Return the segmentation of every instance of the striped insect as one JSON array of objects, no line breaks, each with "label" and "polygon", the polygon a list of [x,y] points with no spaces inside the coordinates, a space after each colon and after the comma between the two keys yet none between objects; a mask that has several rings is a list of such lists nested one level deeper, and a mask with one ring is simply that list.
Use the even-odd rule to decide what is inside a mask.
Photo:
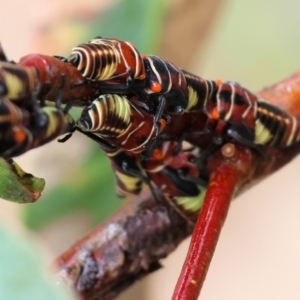
[{"label": "striped insect", "polygon": [[57,101],[55,104],[52,102],[47,102],[47,106],[41,107],[37,104],[37,94],[38,94],[40,86],[38,82],[36,89],[31,93],[29,102],[35,103],[36,107],[34,111],[31,111],[17,105],[17,103],[4,97],[0,97],[0,156],[7,158],[21,155],[27,151],[40,146],[70,131],[75,125],[73,118],[68,114],[63,111],[60,107],[59,98],[59,90],[57,93]]},{"label": "striped insect", "polygon": [[181,71],[172,64],[161,59],[155,56],[148,56],[141,55],[135,47],[130,43],[114,39],[95,38],[88,43],[79,45],[73,49],[68,60],[73,65],[89,80],[98,84],[103,92],[125,94],[131,92],[135,92],[148,105],[151,110],[155,110],[158,115],[159,120],[163,110],[175,113],[182,113],[187,105],[187,101],[188,91],[184,76]]},{"label": "striped insect", "polygon": [[78,70],[68,63],[54,57],[37,54],[28,55],[20,59],[18,63],[9,62],[6,57],[1,47],[0,49],[0,95],[6,97],[20,106],[30,111],[34,111],[37,106],[33,101],[32,96],[39,84],[38,98],[43,106],[43,99],[47,98],[50,101],[57,101],[57,93],[60,89],[61,97],[60,102],[65,103],[80,99],[80,101],[85,103],[96,96],[98,89],[90,85],[86,84],[86,80]]},{"label": "striped insect", "polygon": [[147,149],[151,143],[155,140],[159,133],[164,127],[166,123],[162,118],[157,125],[153,115],[151,114],[140,105],[139,101],[135,101],[134,96],[130,100],[125,96],[114,94],[105,94],[96,99],[88,106],[83,109],[81,116],[77,124],[77,128],[84,133],[91,134],[90,136],[95,140],[99,140],[100,144],[103,140],[114,149],[118,149],[139,153]]},{"label": "striped insect", "polygon": [[[6,104],[6,120],[2,118],[3,122],[0,122],[0,156],[7,158],[18,156],[30,150],[43,145],[68,132],[73,128],[75,123],[73,119],[69,114],[65,114],[62,110],[52,106],[46,106],[42,108],[41,113],[43,116],[45,121],[43,125],[39,126],[38,127],[33,117],[25,110],[20,108],[8,100],[7,101],[2,99],[0,101],[3,112]],[[8,118],[10,118],[8,122]]]},{"label": "striped insect", "polygon": [[197,77],[186,72],[185,75],[190,88],[190,98],[189,103],[194,103],[190,110],[191,112],[196,108],[204,111],[209,119],[223,121],[229,125],[226,134],[242,144],[258,149],[263,146],[286,147],[300,140],[300,123],[295,117],[262,99],[259,99],[256,95],[234,82],[208,81],[204,81]]},{"label": "striped insect", "polygon": [[88,79],[94,81],[108,81],[126,83],[129,77],[133,76],[133,79],[144,80],[146,75],[142,57],[133,44],[115,39],[108,39],[97,37],[88,43],[82,44],[72,49],[72,52],[68,60],[74,66]]},{"label": "striped insect", "polygon": [[0,97],[0,133],[4,134],[2,133],[8,132],[15,126],[21,125],[25,127],[28,123],[29,125],[30,116],[29,112],[16,106],[15,104],[6,98],[2,97],[1,99]]},{"label": "striped insect", "polygon": [[38,96],[40,98],[42,97],[50,101],[57,102],[57,92],[61,91],[61,103],[68,103],[75,100],[80,100],[83,104],[81,105],[86,105],[90,100],[95,98],[99,92],[97,88],[86,83],[86,79],[70,64],[55,57],[38,54],[31,54],[21,58],[17,65],[29,71],[27,72],[32,74],[27,77],[33,76],[32,77],[41,84],[42,87]]},{"label": "striped insect", "polygon": [[143,187],[144,183],[148,185],[152,189],[149,178],[147,178],[146,174],[142,171],[140,162],[140,158],[138,155],[131,152],[118,149],[114,151],[109,151],[104,145],[100,143],[99,145],[110,160],[116,179],[116,191],[118,196],[123,198],[128,196],[137,195],[140,193]]}]

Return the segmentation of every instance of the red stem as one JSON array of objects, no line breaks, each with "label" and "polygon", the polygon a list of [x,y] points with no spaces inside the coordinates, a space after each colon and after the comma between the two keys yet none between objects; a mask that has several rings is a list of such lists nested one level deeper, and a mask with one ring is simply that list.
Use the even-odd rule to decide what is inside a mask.
[{"label": "red stem", "polygon": [[189,250],[180,275],[173,295],[172,300],[197,300],[206,276],[218,239],[219,235],[227,214],[231,200],[235,191],[238,182],[239,170],[233,165],[225,163],[219,166],[212,175],[203,206],[195,227],[190,244]]}]

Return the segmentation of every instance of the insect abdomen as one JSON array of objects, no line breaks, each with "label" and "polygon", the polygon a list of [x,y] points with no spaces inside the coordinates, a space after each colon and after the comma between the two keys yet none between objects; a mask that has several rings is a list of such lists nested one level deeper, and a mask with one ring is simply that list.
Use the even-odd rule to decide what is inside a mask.
[{"label": "insect abdomen", "polygon": [[145,71],[142,59],[136,48],[130,43],[124,42],[114,39],[95,38],[88,43],[82,44],[72,49],[72,51],[68,61],[73,65],[88,79],[94,81],[99,81],[112,80],[118,78],[128,79],[132,74],[134,79],[143,79],[145,76]]},{"label": "insect abdomen", "polygon": [[294,143],[299,141],[300,137],[300,126],[299,122],[295,117],[290,115],[278,108],[274,106],[269,103],[259,99],[257,107],[257,112],[255,124],[255,143],[260,144],[274,146],[286,147],[291,145]]},{"label": "insect abdomen", "polygon": [[82,130],[97,133],[103,136],[116,137],[123,133],[127,128],[130,123],[131,119],[131,109],[126,97],[121,96],[117,95],[105,94],[94,100],[92,104],[85,108],[82,113],[81,117],[78,123],[78,125]]}]

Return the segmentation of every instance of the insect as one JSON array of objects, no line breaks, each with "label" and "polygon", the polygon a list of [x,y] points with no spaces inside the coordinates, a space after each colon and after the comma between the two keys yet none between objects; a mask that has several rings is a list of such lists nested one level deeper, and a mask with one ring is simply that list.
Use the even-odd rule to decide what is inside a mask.
[{"label": "insect", "polygon": [[37,88],[39,84],[39,89],[37,96],[43,107],[45,98],[50,101],[57,101],[57,91],[61,90],[61,97],[59,101],[65,103],[79,99],[81,102],[85,102],[89,99],[94,98],[97,92],[95,87],[85,84],[85,79],[78,70],[71,65],[57,58],[45,55],[37,54],[28,55],[20,59],[19,63],[9,62],[1,47],[0,52],[0,95],[6,97],[20,106],[30,111],[37,111],[37,105],[32,98],[32,94]]},{"label": "insect", "polygon": [[194,221],[201,207],[205,193],[207,181],[201,178],[197,166],[193,162],[198,154],[198,151],[184,150],[174,155],[173,151],[177,144],[176,142],[165,141],[156,147],[151,156],[146,159],[141,159],[140,155],[129,151],[119,150],[111,152],[100,144],[102,149],[110,160],[116,177],[116,187],[117,193],[120,197],[124,197],[132,195],[137,195],[141,192],[144,185],[149,186],[152,193],[156,199],[161,199],[160,194],[163,194],[166,199],[186,218],[190,221]]},{"label": "insect", "polygon": [[207,81],[205,90],[202,85],[198,84],[201,80],[200,78],[185,72],[188,84],[192,86],[193,92],[190,93],[190,103],[193,103],[193,107],[201,109],[207,114],[210,119],[220,120],[229,124],[227,134],[242,144],[248,146],[258,149],[260,145],[286,147],[298,141],[300,137],[300,124],[296,118],[255,95],[235,82]]},{"label": "insect", "polygon": [[111,148],[121,149],[135,153],[139,153],[146,149],[151,142],[155,139],[166,123],[162,118],[158,126],[153,115],[140,106],[140,103],[132,98],[129,99],[125,96],[114,94],[105,94],[94,100],[91,104],[84,108],[77,124],[78,128],[83,132],[92,133],[92,136],[96,141],[98,136],[100,142],[104,140],[109,144]]},{"label": "insect", "polygon": [[22,109],[17,106],[12,102],[6,98],[3,97],[0,101],[0,131],[2,134],[11,130],[14,126],[18,125],[22,125],[26,126],[29,122],[30,115],[27,110]]},{"label": "insect", "polygon": [[[0,131],[0,156],[3,157],[8,158],[21,155],[30,150],[43,145],[59,136],[68,132],[74,125],[74,119],[68,114],[64,114],[63,110],[50,106],[44,106],[41,113],[43,116],[45,121],[43,126],[36,126],[35,118],[30,118],[27,120],[28,115],[29,114],[20,109],[18,114],[24,114],[24,119],[28,122],[13,125],[9,123],[10,127]],[[15,113],[11,109],[10,114]]]},{"label": "insect", "polygon": [[102,149],[110,160],[116,179],[116,192],[119,197],[125,197],[133,195],[137,195],[141,192],[144,182],[150,186],[150,182],[146,175],[142,172],[140,162],[139,156],[131,152],[119,150],[112,152],[107,151],[105,147],[100,144]]},{"label": "insect", "polygon": [[[61,103],[67,103],[74,100],[79,100],[86,103],[97,95],[98,89],[90,85],[86,84],[85,78],[72,65],[54,57],[38,54],[30,54],[20,59],[17,65],[23,68],[31,70],[32,75],[35,79],[35,81],[39,81],[42,87],[38,96],[45,98],[50,101],[56,101],[57,91],[61,90]],[[35,77],[35,73],[38,75]]]},{"label": "insect", "polygon": [[207,178],[203,177],[196,163],[195,163],[201,154],[198,148],[192,147],[187,143],[186,143],[180,147],[179,151],[173,151],[178,147],[178,143],[171,141],[165,141],[157,145],[149,158],[141,161],[141,164],[146,173],[149,178],[165,197],[168,201],[179,213],[190,221],[195,221],[203,203],[207,184]]},{"label": "insect", "polygon": [[145,69],[143,62],[142,57],[133,44],[115,39],[108,39],[97,37],[88,43],[79,45],[73,49],[68,61],[78,69],[82,74],[86,78],[93,81],[107,81],[115,83],[121,82],[122,83],[127,83],[129,77],[133,77],[133,79],[143,80],[146,76]]},{"label": "insect", "polygon": [[39,92],[40,85],[38,82],[35,90],[30,95],[30,100],[26,101],[34,104],[35,110],[31,111],[4,97],[0,98],[0,156],[8,158],[20,155],[27,151],[40,146],[54,139],[59,136],[68,132],[74,127],[75,123],[72,117],[61,109],[59,101],[60,97],[60,89],[56,95],[57,103],[47,102],[47,106],[40,107],[37,100],[37,95]]}]

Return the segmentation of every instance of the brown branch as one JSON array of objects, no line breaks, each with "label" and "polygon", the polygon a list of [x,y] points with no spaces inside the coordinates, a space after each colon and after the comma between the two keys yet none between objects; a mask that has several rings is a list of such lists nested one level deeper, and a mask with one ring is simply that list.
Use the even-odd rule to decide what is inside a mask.
[{"label": "brown branch", "polygon": [[[83,300],[112,299],[136,280],[159,268],[160,266],[159,260],[172,252],[183,239],[190,235],[193,226],[174,211],[169,205],[162,203],[158,204],[154,202],[150,194],[143,194],[95,229],[56,260],[58,271],[59,280],[74,288]],[[277,170],[293,159],[300,151],[300,142],[292,147],[280,149],[268,148],[266,152],[268,159],[254,153],[253,164],[245,182],[238,192],[243,191]],[[300,119],[300,72],[291,77],[259,93],[260,96],[290,112]]]},{"label": "brown branch", "polygon": [[149,193],[147,193],[137,199],[128,206],[118,212],[97,228],[57,259],[57,263],[60,269],[59,274],[61,280],[65,281],[80,294],[82,299],[112,299],[138,279],[155,270],[160,268],[159,260],[165,257],[174,250],[183,239],[191,234],[193,227],[188,223],[170,207],[164,204],[158,205],[155,203]]}]

